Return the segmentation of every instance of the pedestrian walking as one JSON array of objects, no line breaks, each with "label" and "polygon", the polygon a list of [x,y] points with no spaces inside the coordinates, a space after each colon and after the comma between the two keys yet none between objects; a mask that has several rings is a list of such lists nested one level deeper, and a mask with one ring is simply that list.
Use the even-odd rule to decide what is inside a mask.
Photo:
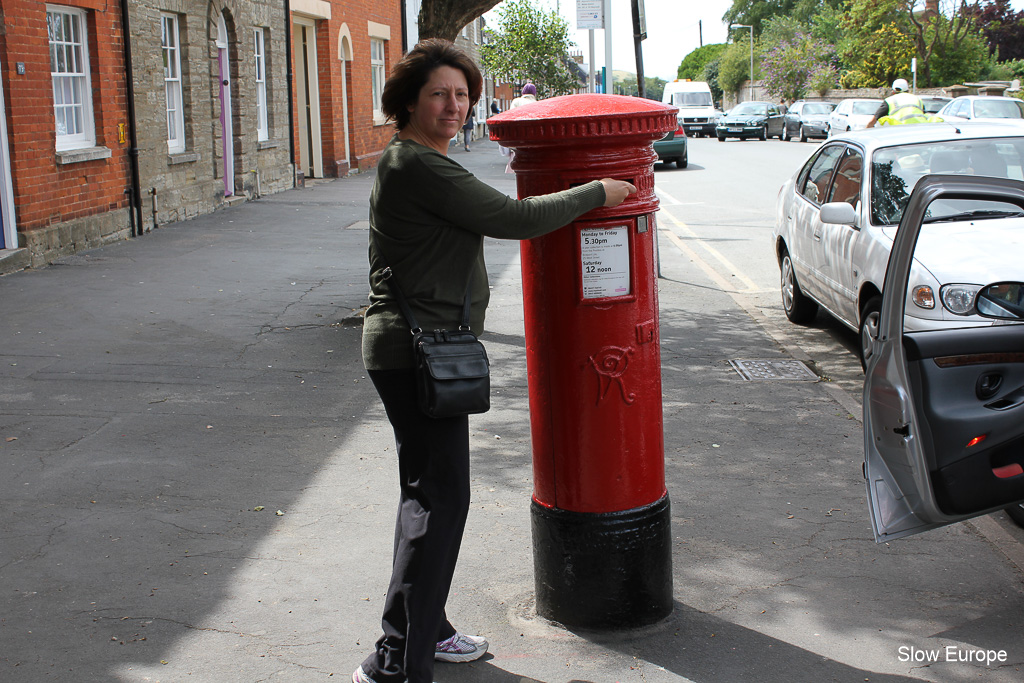
[{"label": "pedestrian walking", "polygon": [[468,152],[471,151],[469,145],[470,141],[472,140],[473,130],[475,126],[475,118],[472,112],[470,112],[462,128],[463,132],[464,149]]},{"label": "pedestrian walking", "polygon": [[423,329],[450,329],[457,326],[469,291],[471,330],[482,332],[489,293],[482,238],[527,239],[551,232],[597,206],[616,206],[637,189],[628,182],[609,179],[595,180],[567,190],[518,201],[484,183],[448,156],[449,144],[480,97],[483,79],[471,58],[447,41],[431,39],[420,42],[397,63],[383,89],[382,109],[398,130],[381,154],[370,199],[369,276],[371,304],[365,312],[362,342],[363,361],[393,427],[397,446],[400,499],[394,539],[392,573],[384,604],[381,635],[373,651],[351,676],[354,683],[432,683],[434,660],[461,662],[476,660],[488,650],[487,639],[458,632],[444,611],[470,505],[469,436],[468,417],[430,418],[419,409],[410,329],[390,285],[395,283]]},{"label": "pedestrian walking", "polygon": [[[527,83],[522,88],[520,97],[514,98],[509,106],[509,110],[513,110],[523,106],[537,101],[535,84]],[[515,155],[512,149],[503,147],[499,145],[499,149],[503,155],[509,157],[509,161],[506,166],[505,173],[513,173],[512,164]]]},{"label": "pedestrian walking", "polygon": [[526,83],[521,90],[521,96],[513,99],[508,109],[515,109],[521,106],[537,101],[536,92],[537,94],[536,86],[531,83]]}]

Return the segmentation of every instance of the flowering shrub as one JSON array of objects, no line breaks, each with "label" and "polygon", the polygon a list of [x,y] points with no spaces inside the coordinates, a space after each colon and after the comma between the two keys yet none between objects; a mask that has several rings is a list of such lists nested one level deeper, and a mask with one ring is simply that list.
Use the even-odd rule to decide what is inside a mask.
[{"label": "flowering shrub", "polygon": [[761,59],[762,82],[765,89],[771,95],[791,100],[801,99],[811,89],[818,90],[823,87],[827,90],[835,84],[835,72],[829,62],[831,49],[821,44],[807,33],[797,32],[789,39],[781,41],[764,52]]}]

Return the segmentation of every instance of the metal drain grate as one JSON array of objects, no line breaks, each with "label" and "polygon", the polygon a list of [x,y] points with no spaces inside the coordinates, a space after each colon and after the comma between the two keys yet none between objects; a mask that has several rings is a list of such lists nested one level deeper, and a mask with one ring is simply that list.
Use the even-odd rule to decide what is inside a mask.
[{"label": "metal drain grate", "polygon": [[820,378],[803,363],[797,360],[730,359],[730,363],[737,372],[747,381],[756,380],[780,380],[803,381],[816,381]]}]

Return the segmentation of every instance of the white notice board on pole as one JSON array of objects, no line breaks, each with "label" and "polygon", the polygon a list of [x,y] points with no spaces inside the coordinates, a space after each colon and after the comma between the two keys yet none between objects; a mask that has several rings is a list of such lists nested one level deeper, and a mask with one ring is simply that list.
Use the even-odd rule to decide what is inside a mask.
[{"label": "white notice board on pole", "polygon": [[593,299],[626,296],[630,295],[630,268],[628,227],[624,225],[619,227],[591,229],[583,229],[580,233],[580,242],[582,289],[583,299]]},{"label": "white notice board on pole", "polygon": [[604,28],[604,21],[603,0],[577,0],[577,30],[591,30]]}]

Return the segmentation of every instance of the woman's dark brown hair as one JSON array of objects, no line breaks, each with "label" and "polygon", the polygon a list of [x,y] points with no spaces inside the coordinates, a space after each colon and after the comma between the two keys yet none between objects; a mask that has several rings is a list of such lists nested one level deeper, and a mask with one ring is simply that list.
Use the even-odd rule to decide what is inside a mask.
[{"label": "woman's dark brown hair", "polygon": [[409,123],[410,115],[407,105],[414,104],[418,99],[420,90],[426,84],[434,70],[441,66],[449,66],[463,72],[469,89],[470,109],[474,107],[481,96],[482,86],[482,77],[478,68],[468,55],[448,41],[435,38],[421,40],[395,66],[385,84],[382,94],[382,111],[390,119],[394,120],[396,129],[400,131]]}]

